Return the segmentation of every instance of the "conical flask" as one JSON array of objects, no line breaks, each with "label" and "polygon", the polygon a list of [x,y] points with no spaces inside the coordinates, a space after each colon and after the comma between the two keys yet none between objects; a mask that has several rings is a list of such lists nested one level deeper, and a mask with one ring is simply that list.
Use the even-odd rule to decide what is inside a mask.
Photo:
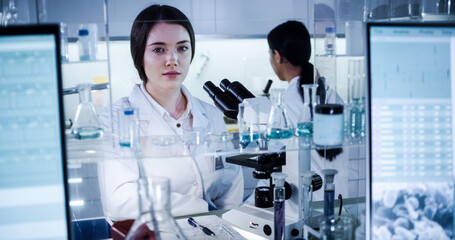
[{"label": "conical flask", "polygon": [[186,239],[180,228],[171,214],[170,209],[170,182],[169,178],[163,177],[151,177],[147,178],[139,178],[138,183],[139,205],[139,216],[135,221],[128,234],[125,240],[152,240],[157,239],[166,240],[170,239],[171,240],[178,239],[182,240]]},{"label": "conical flask", "polygon": [[283,100],[284,96],[284,89],[273,89],[271,92],[271,98],[273,105],[270,112],[267,126],[266,137],[269,139],[286,139],[292,137],[292,127],[286,113],[284,102]]},{"label": "conical flask", "polygon": [[303,92],[303,108],[301,111],[299,118],[297,122],[296,132],[296,136],[308,137],[312,137],[313,131],[313,119],[315,106],[318,104],[316,93],[318,85],[316,84],[302,84]]},{"label": "conical flask", "polygon": [[74,122],[71,130],[71,134],[78,139],[97,138],[103,135],[103,130],[99,122],[96,114],[95,109],[91,101],[91,84],[78,84],[79,100],[80,102],[78,106]]}]

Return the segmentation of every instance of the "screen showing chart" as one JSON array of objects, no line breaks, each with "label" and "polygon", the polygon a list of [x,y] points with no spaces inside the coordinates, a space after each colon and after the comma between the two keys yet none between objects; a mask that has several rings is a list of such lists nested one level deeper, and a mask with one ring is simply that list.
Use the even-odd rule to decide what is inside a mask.
[{"label": "screen showing chart", "polygon": [[0,28],[0,239],[68,239],[67,210],[65,203],[65,180],[63,155],[59,93],[59,64],[57,54],[58,27],[26,27]]},{"label": "screen showing chart", "polygon": [[372,239],[453,239],[454,194],[454,142],[455,72],[455,25],[429,24],[404,24],[371,23],[367,25],[368,35],[369,78],[370,154],[370,218]]}]

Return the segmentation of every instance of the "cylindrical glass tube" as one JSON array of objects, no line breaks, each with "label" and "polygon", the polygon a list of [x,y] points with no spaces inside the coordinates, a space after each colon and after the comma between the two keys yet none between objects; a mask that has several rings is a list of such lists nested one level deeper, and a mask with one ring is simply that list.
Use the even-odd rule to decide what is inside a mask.
[{"label": "cylindrical glass tube", "polygon": [[274,190],[274,240],[285,240],[285,190],[284,185],[285,179],[287,175],[283,173],[272,173],[272,177],[274,180],[275,185]]}]

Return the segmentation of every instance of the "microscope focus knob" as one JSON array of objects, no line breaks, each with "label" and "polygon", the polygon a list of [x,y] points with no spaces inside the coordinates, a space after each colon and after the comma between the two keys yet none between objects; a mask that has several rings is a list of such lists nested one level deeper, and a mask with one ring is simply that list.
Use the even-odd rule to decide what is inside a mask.
[{"label": "microscope focus knob", "polygon": [[314,174],[312,178],[312,182],[313,192],[314,192],[322,188],[323,182],[323,181],[320,175],[316,174]]}]

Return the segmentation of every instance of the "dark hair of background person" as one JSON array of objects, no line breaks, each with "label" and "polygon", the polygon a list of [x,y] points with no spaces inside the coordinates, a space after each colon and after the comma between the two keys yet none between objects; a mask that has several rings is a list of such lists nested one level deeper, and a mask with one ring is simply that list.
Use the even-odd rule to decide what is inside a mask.
[{"label": "dark hair of background person", "polygon": [[184,27],[188,32],[190,37],[191,51],[191,60],[193,59],[195,51],[195,36],[193,28],[189,20],[181,11],[174,7],[166,5],[151,5],[140,12],[134,21],[131,31],[130,40],[130,49],[134,64],[134,65],[138,72],[141,80],[145,82],[148,80],[143,66],[143,58],[149,33],[156,23],[167,23],[178,24]]},{"label": "dark hair of background person", "polygon": [[[269,47],[272,51],[275,50],[282,56],[286,58],[292,65],[301,67],[301,71],[298,86],[305,84],[314,84],[314,67],[309,61],[311,54],[311,47],[310,36],[308,31],[304,24],[298,21],[288,21],[281,24],[271,30],[267,37]],[[298,89],[303,101],[303,90],[300,86]]]}]

